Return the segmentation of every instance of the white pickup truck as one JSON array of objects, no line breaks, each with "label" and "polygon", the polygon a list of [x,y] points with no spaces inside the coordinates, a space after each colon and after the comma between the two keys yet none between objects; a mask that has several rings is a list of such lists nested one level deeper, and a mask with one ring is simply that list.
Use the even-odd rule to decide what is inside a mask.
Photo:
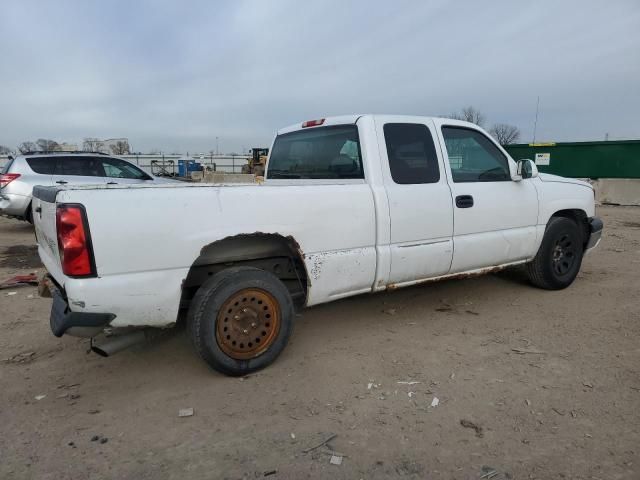
[{"label": "white pickup truck", "polygon": [[[443,118],[379,115],[351,115],[309,121],[279,130],[274,140],[262,185],[188,185],[35,187],[33,211],[39,254],[50,275],[44,279],[54,297],[50,321],[54,335],[90,336],[95,351],[107,355],[143,338],[151,327],[167,328],[177,324],[183,312],[196,350],[211,367],[229,375],[243,375],[270,364],[285,347],[293,329],[295,308],[457,276],[487,272],[524,263],[532,284],[549,290],[568,287],[578,274],[584,254],[599,242],[603,224],[595,215],[593,188],[586,182],[539,173],[531,160],[514,161],[485,131],[473,124]],[[105,327],[112,335],[103,339]]]}]

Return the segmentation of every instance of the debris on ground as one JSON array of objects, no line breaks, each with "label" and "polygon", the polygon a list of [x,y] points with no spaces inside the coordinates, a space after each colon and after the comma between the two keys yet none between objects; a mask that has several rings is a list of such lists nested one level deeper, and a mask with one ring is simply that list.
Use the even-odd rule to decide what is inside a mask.
[{"label": "debris on ground", "polygon": [[57,386],[58,389],[68,389],[72,388],[77,387],[81,384],[79,383],[75,383],[73,384],[62,384]]},{"label": "debris on ground", "polygon": [[397,384],[408,385],[412,385],[419,384],[422,382],[418,381],[398,381]]},{"label": "debris on ground", "polygon": [[430,405],[430,407],[437,407],[439,405],[439,401],[438,397],[434,397]]},{"label": "debris on ground", "polygon": [[186,408],[184,409],[180,409],[178,413],[178,416],[181,417],[189,417],[194,415],[194,409],[192,408]]},{"label": "debris on ground", "polygon": [[342,464],[343,457],[342,456],[332,455],[330,459],[330,464],[334,465],[338,465],[338,466]]},{"label": "debris on ground", "polygon": [[319,448],[324,446],[332,440],[336,438],[338,434],[331,434],[327,439],[320,443],[316,445],[306,449],[302,450],[303,453],[308,453]]},{"label": "debris on ground", "polygon": [[28,363],[34,360],[36,352],[32,351],[27,352],[22,352],[12,356],[4,360],[7,363]]},{"label": "debris on ground", "polygon": [[[32,285],[38,285],[38,279],[36,273],[32,273],[28,275],[17,275],[6,280],[0,283],[0,289],[12,288],[12,287]],[[18,292],[9,292],[8,296],[9,295],[14,295]]]},{"label": "debris on ground", "polygon": [[510,350],[520,355],[529,354],[546,354],[546,352],[538,350],[530,349],[525,349],[513,348]]},{"label": "debris on ground", "polygon": [[273,469],[275,470],[265,471],[263,474],[264,477],[266,477],[277,474],[277,470]]},{"label": "debris on ground", "polygon": [[44,394],[40,394],[42,395],[38,395],[34,397],[35,399],[35,400],[39,401],[43,399],[48,395]]},{"label": "debris on ground", "polygon": [[91,442],[95,442],[99,440],[100,438],[100,436],[99,435],[95,435],[91,437]]},{"label": "debris on ground", "polygon": [[488,480],[501,474],[494,468],[493,468],[485,466],[483,468],[482,466],[482,471],[483,475],[479,478],[485,478]]},{"label": "debris on ground", "polygon": [[384,310],[383,312],[389,315],[395,315],[397,311],[397,309],[393,308],[389,308],[391,309]]},{"label": "debris on ground", "polygon": [[482,466],[482,475],[478,478],[482,479],[486,479],[489,480],[493,479],[497,480],[499,478],[510,478],[509,474],[504,475],[493,467],[486,466]]},{"label": "debris on ground", "polygon": [[6,296],[13,296],[17,294],[17,292],[16,291],[13,291],[6,293],[5,297]]},{"label": "debris on ground", "polygon": [[474,316],[479,316],[480,314],[478,312],[471,310],[467,310],[465,311],[467,314],[476,315]]},{"label": "debris on ground", "polygon": [[477,437],[482,438],[484,434],[483,433],[483,428],[475,423],[469,420],[465,419],[461,419],[460,424],[465,428],[469,428],[474,430]]},{"label": "debris on ground", "polygon": [[449,312],[453,310],[454,309],[450,306],[443,306],[445,307],[440,307],[435,309],[435,311],[440,312]]}]

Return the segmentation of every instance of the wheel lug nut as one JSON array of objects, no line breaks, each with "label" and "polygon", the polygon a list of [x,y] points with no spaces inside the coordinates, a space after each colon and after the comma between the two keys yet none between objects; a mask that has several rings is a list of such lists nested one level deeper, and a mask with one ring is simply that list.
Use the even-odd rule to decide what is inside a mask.
[{"label": "wheel lug nut", "polygon": [[240,319],[240,316],[239,315],[235,315],[234,318],[236,320]]},{"label": "wheel lug nut", "polygon": [[254,328],[256,328],[257,325],[254,321],[252,324],[251,322],[251,327]]},{"label": "wheel lug nut", "polygon": [[248,330],[244,329],[246,330],[243,330],[244,335],[245,334],[248,334]]}]

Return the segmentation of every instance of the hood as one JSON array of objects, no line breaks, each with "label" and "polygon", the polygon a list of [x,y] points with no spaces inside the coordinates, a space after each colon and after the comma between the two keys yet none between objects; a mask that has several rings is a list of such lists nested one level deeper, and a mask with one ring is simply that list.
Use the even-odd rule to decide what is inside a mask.
[{"label": "hood", "polygon": [[590,183],[577,179],[564,177],[556,175],[545,173],[539,173],[539,178],[544,182],[548,182],[567,183],[571,184],[580,185],[588,188],[593,189]]}]

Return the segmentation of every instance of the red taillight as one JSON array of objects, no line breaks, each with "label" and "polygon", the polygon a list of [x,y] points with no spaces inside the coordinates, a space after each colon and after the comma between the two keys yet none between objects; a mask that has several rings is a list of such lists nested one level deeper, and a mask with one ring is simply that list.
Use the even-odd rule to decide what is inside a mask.
[{"label": "red taillight", "polygon": [[1,174],[0,177],[0,188],[4,188],[6,186],[14,180],[15,180],[21,176],[20,174],[12,173],[7,173],[5,174]]},{"label": "red taillight", "polygon": [[310,127],[319,126],[323,124],[325,120],[324,118],[321,119],[305,121],[302,125],[302,128],[306,128]]},{"label": "red taillight", "polygon": [[86,221],[84,209],[80,206],[61,205],[57,207],[56,216],[56,222],[58,245],[63,273],[68,276],[76,277],[91,276],[95,276],[95,268],[93,262],[88,229]]}]

